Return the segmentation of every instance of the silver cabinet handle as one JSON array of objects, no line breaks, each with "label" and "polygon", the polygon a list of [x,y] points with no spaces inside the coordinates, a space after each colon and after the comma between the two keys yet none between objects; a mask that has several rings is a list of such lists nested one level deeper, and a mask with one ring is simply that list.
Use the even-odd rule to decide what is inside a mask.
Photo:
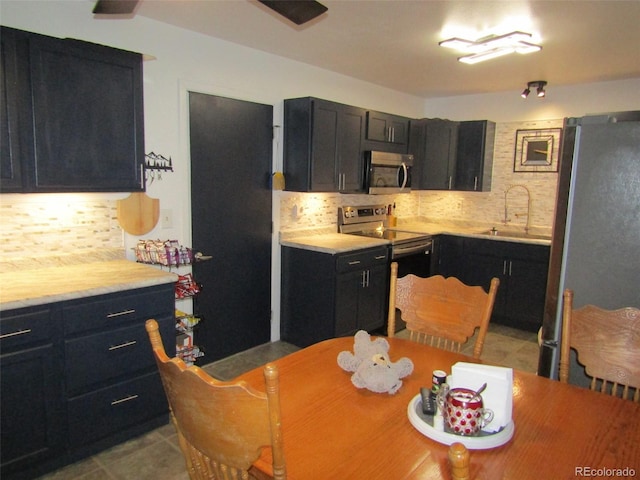
[{"label": "silver cabinet handle", "polygon": [[507,266],[507,261],[505,260],[503,260],[503,275],[506,275],[506,271],[507,269],[506,264]]},{"label": "silver cabinet handle", "polygon": [[117,345],[109,347],[108,351],[112,351],[127,347],[137,344],[137,341],[130,341]]},{"label": "silver cabinet handle", "polygon": [[112,401],[111,404],[113,406],[123,403],[131,401],[136,399],[139,397],[136,393],[136,395],[129,395],[120,399]]},{"label": "silver cabinet handle", "polygon": [[476,175],[474,178],[474,191],[477,190],[478,184],[478,178]]},{"label": "silver cabinet handle", "polygon": [[369,287],[370,281],[370,272],[371,271],[367,270],[361,272],[361,284],[362,288],[365,288]]},{"label": "silver cabinet handle", "polygon": [[23,335],[31,333],[32,329],[22,329],[24,330],[20,330],[13,332],[0,335],[0,339],[8,338],[16,336]]},{"label": "silver cabinet handle", "polygon": [[452,176],[449,176],[448,183],[448,190],[451,190],[452,186]]},{"label": "silver cabinet handle", "polygon": [[512,261],[509,261],[509,276],[513,275],[512,274]]},{"label": "silver cabinet handle", "polygon": [[375,260],[379,260],[386,259],[386,255],[378,255],[380,256],[375,256],[374,258]]},{"label": "silver cabinet handle", "polygon": [[145,185],[145,166],[143,162],[141,165],[140,163],[140,188],[143,189],[144,189]]},{"label": "silver cabinet handle", "polygon": [[351,265],[357,265],[361,263],[361,261],[357,260],[353,260],[355,261],[349,261],[348,264]]},{"label": "silver cabinet handle", "polygon": [[134,309],[128,309],[130,310],[126,310],[119,312],[111,313],[107,315],[107,318],[112,318],[120,316],[132,314],[136,312],[136,310]]}]

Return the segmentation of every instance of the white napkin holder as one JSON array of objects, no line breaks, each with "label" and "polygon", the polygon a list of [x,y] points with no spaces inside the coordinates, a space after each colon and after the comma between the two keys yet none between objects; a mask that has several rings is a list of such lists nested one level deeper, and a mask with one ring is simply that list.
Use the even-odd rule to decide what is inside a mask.
[{"label": "white napkin holder", "polygon": [[482,394],[484,407],[490,409],[494,412],[494,419],[482,430],[486,432],[497,432],[512,421],[513,389],[513,369],[504,367],[458,362],[452,366],[451,374],[447,379],[450,388],[465,388],[477,390],[486,382],[488,386]]}]

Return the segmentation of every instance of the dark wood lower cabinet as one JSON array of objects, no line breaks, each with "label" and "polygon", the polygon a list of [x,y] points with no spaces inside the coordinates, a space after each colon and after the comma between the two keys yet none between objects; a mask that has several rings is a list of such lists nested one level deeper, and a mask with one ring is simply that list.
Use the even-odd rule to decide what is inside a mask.
[{"label": "dark wood lower cabinet", "polygon": [[383,327],[385,321],[388,290],[388,248],[384,247],[362,250],[341,254],[331,254],[289,247],[282,247],[281,338],[302,348],[329,338],[352,335],[362,329],[370,332]]},{"label": "dark wood lower cabinet", "polygon": [[76,300],[1,312],[0,320],[1,418],[1,476],[3,480],[30,479],[119,443],[168,422],[168,406],[144,325],[147,318],[154,318],[159,322],[168,355],[175,356],[174,284],[166,284]]},{"label": "dark wood lower cabinet", "polygon": [[445,276],[455,276],[468,285],[481,285],[487,292],[492,277],[499,277],[500,283],[491,321],[519,329],[536,332],[542,324],[550,248],[549,246],[497,240],[487,240],[468,237],[443,236],[437,250],[439,257],[437,263],[439,273]]}]

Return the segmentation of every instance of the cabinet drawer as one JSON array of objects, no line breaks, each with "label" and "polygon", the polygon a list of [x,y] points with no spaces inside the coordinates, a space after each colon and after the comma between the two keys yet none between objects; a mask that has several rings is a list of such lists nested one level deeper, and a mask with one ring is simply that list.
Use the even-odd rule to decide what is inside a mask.
[{"label": "cabinet drawer", "polygon": [[[129,375],[155,366],[155,360],[144,324],[142,320],[135,325],[65,341],[65,354],[67,390],[68,395],[87,390],[93,385],[98,385],[106,381]],[[159,324],[166,351],[169,356],[173,356],[175,351],[175,340],[174,319],[170,316],[163,319],[157,319]]]},{"label": "cabinet drawer", "polygon": [[337,258],[336,269],[339,272],[344,272],[353,271],[372,266],[381,264],[385,264],[388,260],[388,250],[385,246],[384,248],[373,249],[345,255],[341,255]]},{"label": "cabinet drawer", "polygon": [[15,347],[22,347],[32,344],[45,342],[50,340],[54,330],[54,322],[51,318],[50,309],[36,310],[38,311],[22,312],[18,311],[10,312],[6,315],[3,313],[0,322],[0,350],[4,352]]},{"label": "cabinet drawer", "polygon": [[63,312],[65,335],[74,334],[130,323],[140,319],[146,319],[165,315],[171,311],[172,315],[175,307],[174,290],[172,283],[163,286],[137,290],[132,294],[114,294],[97,297],[92,301],[70,302],[64,306]]},{"label": "cabinet drawer", "polygon": [[69,426],[69,440],[72,447],[83,445],[147,420],[151,419],[168,411],[168,405],[159,374],[155,372],[122,383],[68,400],[67,411]]}]

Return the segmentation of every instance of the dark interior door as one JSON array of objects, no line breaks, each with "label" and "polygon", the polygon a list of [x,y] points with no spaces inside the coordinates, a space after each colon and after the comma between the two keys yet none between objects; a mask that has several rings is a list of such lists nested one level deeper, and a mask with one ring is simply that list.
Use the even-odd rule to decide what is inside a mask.
[{"label": "dark interior door", "polygon": [[194,311],[202,320],[196,331],[195,343],[205,351],[204,364],[270,341],[271,301],[271,191],[269,187],[272,153],[273,106],[190,92],[189,97],[190,120],[192,242],[194,250],[213,256],[212,260],[195,264],[193,269],[195,280],[203,286],[202,291],[195,299]]}]

